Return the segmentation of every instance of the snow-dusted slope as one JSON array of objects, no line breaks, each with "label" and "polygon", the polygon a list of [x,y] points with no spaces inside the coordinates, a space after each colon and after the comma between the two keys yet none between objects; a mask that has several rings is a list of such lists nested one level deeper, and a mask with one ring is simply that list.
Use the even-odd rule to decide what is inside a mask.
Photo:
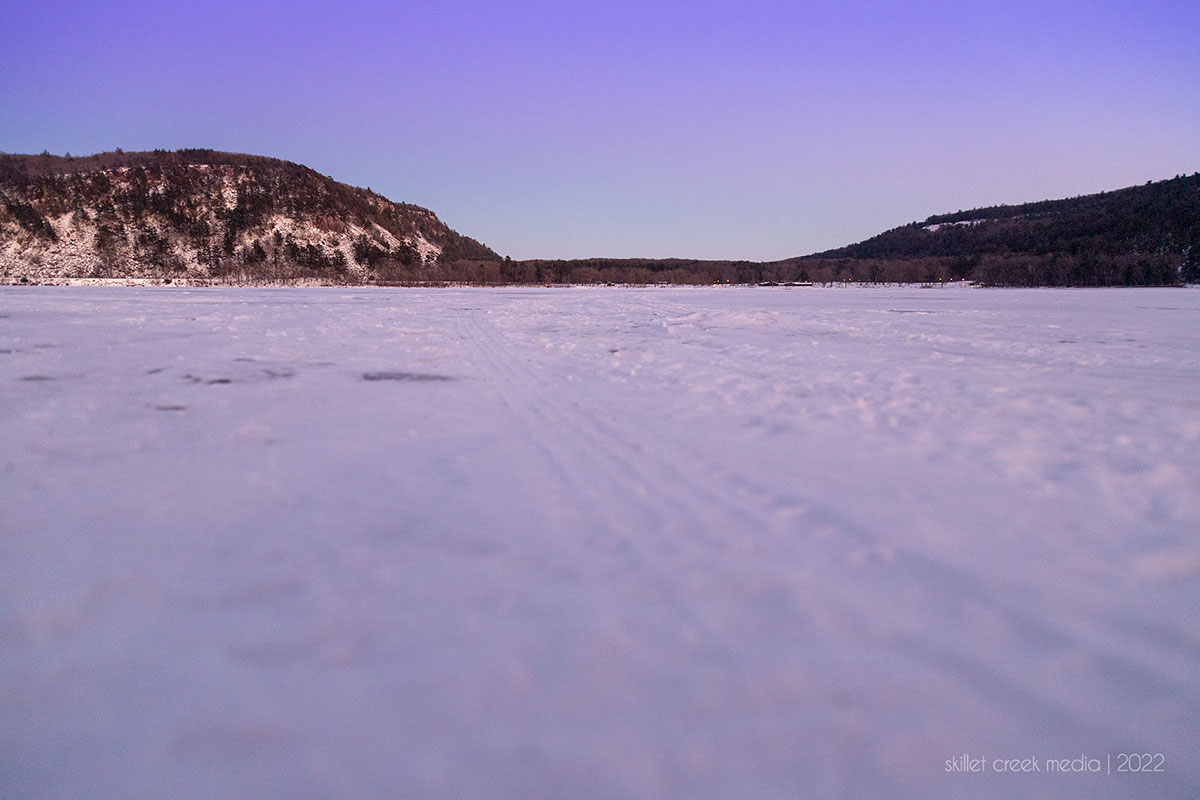
[{"label": "snow-dusted slope", "polygon": [[495,253],[448,228],[428,209],[390,201],[368,190],[346,186],[303,166],[275,159],[202,150],[111,153],[82,158],[0,155],[0,283],[116,278],[171,283],[318,281],[355,284],[374,281],[442,279],[456,259],[499,260]]},{"label": "snow-dusted slope", "polygon": [[[864,290],[147,290],[0,289],[0,797],[258,797],[915,798],[1193,798],[1200,794],[1200,542],[1200,291]],[[1051,759],[1065,759],[1101,773],[1049,773]],[[1013,758],[1038,772],[1002,774]]]}]

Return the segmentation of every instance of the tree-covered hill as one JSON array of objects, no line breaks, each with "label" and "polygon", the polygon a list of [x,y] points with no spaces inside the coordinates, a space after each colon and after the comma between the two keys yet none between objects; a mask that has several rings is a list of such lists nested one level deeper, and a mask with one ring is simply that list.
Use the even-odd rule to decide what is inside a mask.
[{"label": "tree-covered hill", "polygon": [[114,152],[84,157],[0,155],[0,281],[95,277],[127,277],[185,281],[284,282],[301,279],[340,283],[410,280],[449,280],[501,259],[489,248],[448,228],[431,211],[414,205],[392,202],[369,190],[348,186],[300,165],[271,158],[196,149],[137,153]]},{"label": "tree-covered hill", "polygon": [[923,279],[970,278],[984,283],[1018,285],[1148,285],[1200,280],[1200,173],[1125,189],[1069,199],[984,208],[939,215],[882,233],[860,243],[810,256],[801,261],[837,263],[857,274],[877,270],[917,273]]}]

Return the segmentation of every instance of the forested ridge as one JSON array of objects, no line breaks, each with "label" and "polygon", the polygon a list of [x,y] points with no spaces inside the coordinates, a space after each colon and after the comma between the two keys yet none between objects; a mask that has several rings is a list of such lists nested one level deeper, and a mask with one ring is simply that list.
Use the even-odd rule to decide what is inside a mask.
[{"label": "forested ridge", "polygon": [[286,282],[306,279],[335,283],[386,282],[398,277],[425,280],[446,280],[478,262],[498,262],[501,257],[487,247],[450,229],[430,211],[415,205],[393,202],[367,189],[348,186],[298,164],[265,157],[192,149],[141,153],[114,152],[85,157],[0,155],[0,277],[14,279],[134,277],[193,282]]},{"label": "forested ridge", "polygon": [[911,273],[926,279],[969,279],[994,285],[1163,285],[1200,280],[1200,173],[1123,189],[1069,199],[983,208],[934,216],[885,232],[863,242],[805,258],[807,262],[832,263],[860,278],[874,271]]}]

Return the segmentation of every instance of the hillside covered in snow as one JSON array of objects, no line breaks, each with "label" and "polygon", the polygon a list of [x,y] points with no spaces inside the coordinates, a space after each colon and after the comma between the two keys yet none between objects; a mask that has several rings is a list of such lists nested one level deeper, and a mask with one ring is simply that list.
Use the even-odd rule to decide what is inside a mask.
[{"label": "hillside covered in snow", "polygon": [[436,281],[477,269],[480,263],[498,262],[500,257],[485,246],[450,229],[428,209],[389,200],[366,189],[348,186],[300,165],[271,158],[197,149],[138,153],[113,152],[88,157],[0,155],[0,282],[12,283],[89,278],[135,278],[161,282],[291,282],[304,279],[332,283],[362,283],[413,280]]}]

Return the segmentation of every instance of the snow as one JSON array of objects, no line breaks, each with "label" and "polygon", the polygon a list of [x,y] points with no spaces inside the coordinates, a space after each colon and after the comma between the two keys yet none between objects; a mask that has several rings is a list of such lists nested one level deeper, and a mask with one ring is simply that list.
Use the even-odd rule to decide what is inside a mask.
[{"label": "snow", "polygon": [[220,191],[225,210],[233,210],[238,204],[238,200],[237,177],[232,169],[227,167],[222,169],[221,187]]},{"label": "snow", "polygon": [[[403,240],[399,239],[386,229],[375,223],[368,223],[367,229],[362,229],[355,225],[351,225],[350,243],[360,234],[364,233],[371,239],[386,246],[387,250],[395,250],[397,246],[403,243],[412,247],[423,261],[432,262],[441,254],[442,248],[438,245],[429,241],[419,232]],[[378,199],[372,204],[377,207],[382,207],[385,201]],[[347,244],[348,253],[352,258],[352,248]]]},{"label": "snow", "polygon": [[[0,287],[0,796],[29,798],[490,797],[683,798],[1194,797],[1200,794],[1200,480],[1200,292],[1193,290],[761,289],[527,289],[461,290]],[[1162,754],[1162,772],[1117,773],[1126,753]],[[1095,759],[1102,773],[1047,773],[1049,759]],[[1038,773],[1000,773],[1006,759],[1034,759]],[[966,756],[984,759],[985,772],[950,771]]]},{"label": "snow", "polygon": [[923,226],[923,229],[930,232],[935,232],[939,230],[943,227],[960,227],[962,226],[973,227],[986,222],[993,221],[988,219],[972,219],[945,223],[936,223]]}]

